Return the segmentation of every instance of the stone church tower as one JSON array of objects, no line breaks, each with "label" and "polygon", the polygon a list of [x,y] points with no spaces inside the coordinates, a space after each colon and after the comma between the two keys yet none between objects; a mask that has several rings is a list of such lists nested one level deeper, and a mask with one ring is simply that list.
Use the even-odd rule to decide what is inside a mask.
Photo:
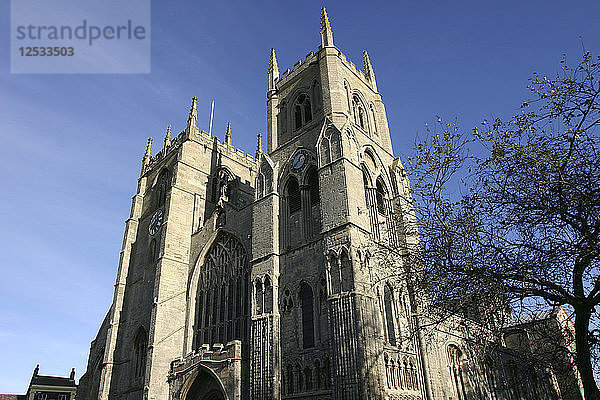
[{"label": "stone church tower", "polygon": [[436,373],[437,385],[430,385],[424,364],[423,344],[414,336],[411,302],[402,283],[389,278],[395,274],[388,263],[377,262],[370,248],[407,241],[402,224],[411,224],[409,208],[403,200],[409,187],[400,162],[393,154],[385,109],[369,57],[365,51],[362,72],[335,47],[330,23],[324,8],[321,13],[321,46],[281,74],[272,49],[268,69],[266,153],[259,134],[255,156],[247,155],[232,146],[232,132],[228,125],[223,142],[197,128],[196,97],[192,101],[185,130],[172,138],[169,125],[162,150],[153,156],[149,139],[125,232],[111,308],[91,346],[87,371],[80,381],[78,399],[166,400],[269,399],[423,399],[433,390],[441,391],[440,398],[462,398],[458,387],[453,389],[449,369]]}]

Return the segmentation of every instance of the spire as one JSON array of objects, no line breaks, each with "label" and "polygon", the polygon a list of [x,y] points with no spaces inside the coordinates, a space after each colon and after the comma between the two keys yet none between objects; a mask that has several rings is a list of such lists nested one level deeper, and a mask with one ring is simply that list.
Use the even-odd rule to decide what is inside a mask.
[{"label": "spire", "polygon": [[232,144],[232,139],[230,123],[229,121],[227,124],[227,127],[225,135],[225,144],[230,145]]},{"label": "spire", "polygon": [[363,53],[364,68],[364,73],[366,77],[370,82],[372,85],[373,90],[376,92],[377,90],[375,76],[371,62],[368,54],[366,50]]},{"label": "spire", "polygon": [[331,28],[327,13],[324,7],[321,10],[321,47],[334,46],[332,29]]},{"label": "spire", "polygon": [[262,141],[262,136],[259,132],[257,135],[257,144],[255,158],[257,161],[259,157],[263,152]]},{"label": "spire", "polygon": [[142,161],[142,166],[141,175],[143,175],[145,171],[147,166],[149,165],[151,157],[151,152],[152,154],[151,148],[153,139],[151,137],[149,138],[148,139],[146,148]]},{"label": "spire", "polygon": [[276,56],[275,51],[272,47],[271,51],[269,64],[268,71],[268,91],[275,90],[275,85],[276,81],[279,77],[279,71]]},{"label": "spire", "polygon": [[197,98],[195,95],[192,99],[192,104],[190,110],[188,119],[187,124],[187,132],[189,133],[193,130],[195,131],[197,128]]},{"label": "spire", "polygon": [[165,149],[171,145],[171,126],[170,123],[167,129],[166,135],[164,139],[164,147]]}]

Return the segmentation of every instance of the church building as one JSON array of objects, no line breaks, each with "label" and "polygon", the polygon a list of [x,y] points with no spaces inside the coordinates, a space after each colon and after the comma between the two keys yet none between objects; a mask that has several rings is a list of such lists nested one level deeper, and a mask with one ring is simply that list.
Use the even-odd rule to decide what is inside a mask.
[{"label": "church building", "polygon": [[173,136],[169,125],[161,150],[154,154],[149,138],[124,235],[112,304],[90,348],[87,370],[78,387],[77,400],[163,400],[318,399],[322,400],[395,399],[559,399],[559,390],[551,375],[541,373],[538,382],[515,387],[507,368],[487,369],[474,366],[466,340],[450,326],[427,339],[417,332],[419,321],[417,302],[397,278],[391,263],[377,259],[377,247],[393,248],[416,239],[407,233],[414,221],[406,172],[393,152],[386,112],[369,56],[365,50],[361,71],[336,47],[326,9],[321,10],[320,47],[280,74],[275,52],[271,50],[267,79],[267,134],[265,140],[259,134],[254,156],[235,148],[229,126],[222,141],[197,128],[197,98],[193,98],[185,130]]}]

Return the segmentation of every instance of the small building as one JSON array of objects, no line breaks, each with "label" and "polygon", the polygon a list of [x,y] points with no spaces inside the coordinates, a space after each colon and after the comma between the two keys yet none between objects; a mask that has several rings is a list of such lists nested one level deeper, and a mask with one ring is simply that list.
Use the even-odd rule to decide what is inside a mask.
[{"label": "small building", "polygon": [[26,400],[74,400],[77,389],[77,386],[75,382],[75,369],[73,368],[70,373],[69,377],[43,375],[39,375],[39,365],[35,367],[26,395],[24,396]]}]

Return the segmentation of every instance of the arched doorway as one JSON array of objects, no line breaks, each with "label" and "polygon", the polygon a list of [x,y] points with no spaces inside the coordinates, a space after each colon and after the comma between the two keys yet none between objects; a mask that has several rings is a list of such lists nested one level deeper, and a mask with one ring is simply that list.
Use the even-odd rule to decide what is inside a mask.
[{"label": "arched doorway", "polygon": [[225,394],[221,383],[217,377],[213,373],[202,367],[200,369],[193,383],[185,395],[185,400],[227,400],[227,396]]}]

